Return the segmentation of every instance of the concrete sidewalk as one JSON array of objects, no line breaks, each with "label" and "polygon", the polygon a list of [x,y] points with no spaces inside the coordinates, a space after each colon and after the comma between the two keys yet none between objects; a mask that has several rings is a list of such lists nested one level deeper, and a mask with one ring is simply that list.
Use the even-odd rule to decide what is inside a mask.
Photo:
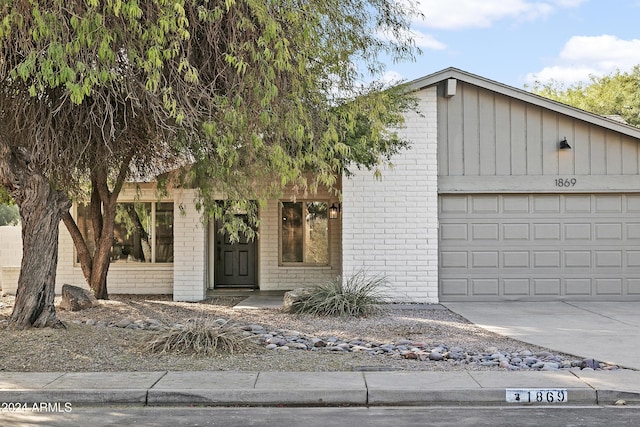
[{"label": "concrete sidewalk", "polygon": [[[515,388],[523,397],[527,394],[533,398],[543,389],[541,405],[611,405],[623,400],[628,404],[640,404],[640,371],[585,371],[526,372],[467,371],[461,372],[246,372],[228,371],[53,373],[0,373],[0,402],[13,402],[28,406],[57,403],[62,406],[129,405],[149,406],[170,405],[178,406],[201,405],[236,406],[385,406],[480,405],[522,405],[518,402],[507,402],[507,396],[513,397]],[[549,404],[546,390],[557,390],[549,396],[555,401]]]},{"label": "concrete sidewalk", "polygon": [[640,302],[612,302],[559,301],[555,302],[479,302],[443,303],[446,307],[485,329],[522,341],[572,355],[588,358],[631,369],[640,370]]}]

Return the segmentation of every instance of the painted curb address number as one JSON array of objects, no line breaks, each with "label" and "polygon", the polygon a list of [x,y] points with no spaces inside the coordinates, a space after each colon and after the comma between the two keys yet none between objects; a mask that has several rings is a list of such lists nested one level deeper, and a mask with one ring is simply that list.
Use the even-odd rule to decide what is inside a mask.
[{"label": "painted curb address number", "polygon": [[566,389],[506,389],[506,403],[529,403],[536,404],[559,403],[566,403],[568,400],[568,394]]}]

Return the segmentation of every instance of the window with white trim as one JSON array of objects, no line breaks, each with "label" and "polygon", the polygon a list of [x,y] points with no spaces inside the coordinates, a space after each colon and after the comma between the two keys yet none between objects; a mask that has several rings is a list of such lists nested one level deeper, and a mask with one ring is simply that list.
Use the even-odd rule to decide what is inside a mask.
[{"label": "window with white trim", "polygon": [[298,201],[296,202],[281,202],[280,249],[280,259],[282,264],[319,265],[329,265],[329,225],[327,213],[329,204],[325,201]]},{"label": "window with white trim", "polygon": [[[110,257],[112,263],[138,262],[155,263],[173,263],[173,202],[122,202],[117,204],[113,241]],[[94,237],[89,205],[79,204],[77,208],[77,224],[91,253],[95,250]]]}]

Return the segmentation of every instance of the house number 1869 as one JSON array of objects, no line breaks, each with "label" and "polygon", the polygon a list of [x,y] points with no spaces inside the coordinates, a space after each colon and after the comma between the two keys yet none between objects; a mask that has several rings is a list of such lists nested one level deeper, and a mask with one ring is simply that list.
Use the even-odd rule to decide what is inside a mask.
[{"label": "house number 1869", "polygon": [[559,179],[555,179],[555,186],[558,187],[573,187],[575,186],[577,182],[576,178],[557,178]]}]

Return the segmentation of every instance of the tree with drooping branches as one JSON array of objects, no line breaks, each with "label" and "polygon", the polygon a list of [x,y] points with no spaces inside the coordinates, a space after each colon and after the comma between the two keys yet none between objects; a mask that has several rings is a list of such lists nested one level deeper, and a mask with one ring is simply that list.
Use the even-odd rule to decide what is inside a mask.
[{"label": "tree with drooping branches", "polygon": [[[414,104],[401,87],[387,88],[380,84],[386,56],[398,60],[409,59],[417,52],[408,29],[416,8],[410,2],[389,0],[267,1],[262,0],[44,1],[0,1],[0,182],[19,206],[23,230],[23,261],[11,323],[17,327],[61,326],[53,304],[57,258],[58,228],[61,219],[72,236],[84,276],[98,298],[108,298],[107,279],[117,200],[125,182],[171,170],[181,171],[189,184],[198,187],[203,214],[225,216],[231,202],[250,209],[252,200],[265,200],[289,184],[311,192],[321,183],[335,189],[336,177],[354,167],[376,168],[408,144],[393,131],[402,124],[402,114]],[[88,201],[94,241],[88,244],[69,211],[72,199]],[[229,228],[250,233],[251,227],[244,229],[227,214]],[[227,203],[216,203],[215,194],[225,194]]]}]

